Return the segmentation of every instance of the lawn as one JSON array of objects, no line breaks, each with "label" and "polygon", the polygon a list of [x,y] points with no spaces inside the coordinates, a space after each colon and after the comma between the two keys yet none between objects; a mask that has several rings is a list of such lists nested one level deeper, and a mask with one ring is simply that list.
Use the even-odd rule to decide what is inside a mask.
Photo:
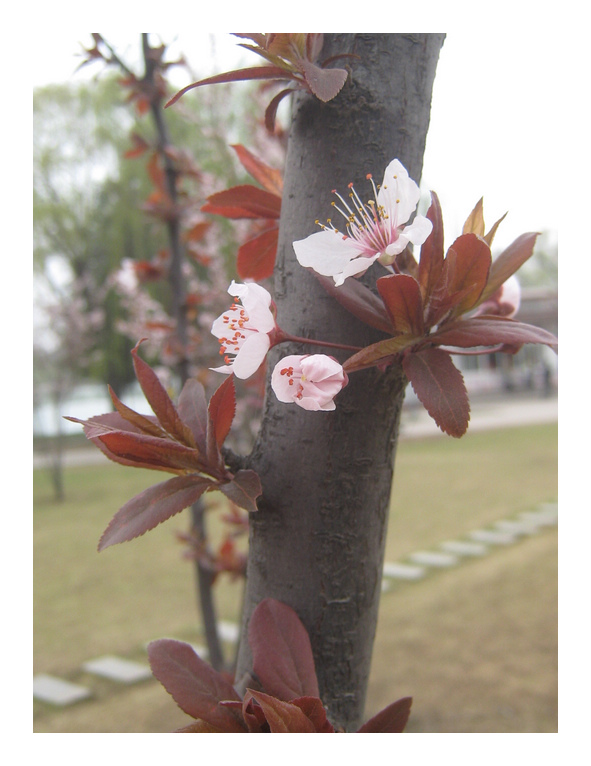
[{"label": "lawn", "polygon": [[[185,717],[153,680],[125,689],[87,676],[79,669],[82,662],[107,653],[145,661],[145,642],[165,635],[201,643],[191,563],[184,559],[174,533],[188,530],[187,511],[137,540],[96,553],[96,545],[112,514],[133,494],[163,478],[153,473],[108,464],[66,469],[66,501],[54,502],[48,473],[34,471],[34,672],[52,674],[90,685],[95,698],[64,710],[34,702],[34,731],[73,732],[165,732],[184,724]],[[383,596],[367,705],[368,715],[399,696],[410,694],[415,698],[409,731],[556,731],[556,530],[548,530],[524,541],[414,583],[406,584]],[[557,426],[544,425],[470,434],[460,440],[442,438],[400,442],[385,559],[392,561],[526,510],[557,498]],[[236,620],[241,588],[220,580],[218,596],[220,619]],[[213,512],[209,526],[217,533]]]}]

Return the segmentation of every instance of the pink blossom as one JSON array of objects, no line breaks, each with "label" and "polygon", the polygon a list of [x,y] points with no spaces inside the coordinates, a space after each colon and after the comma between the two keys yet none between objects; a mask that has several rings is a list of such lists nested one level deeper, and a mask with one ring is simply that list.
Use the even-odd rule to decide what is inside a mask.
[{"label": "pink blossom", "polygon": [[231,307],[214,321],[211,330],[220,342],[220,354],[224,356],[225,366],[210,369],[226,374],[234,373],[238,378],[245,379],[253,375],[263,362],[271,345],[271,335],[276,327],[275,318],[271,309],[272,301],[270,293],[259,285],[253,283],[239,284],[232,281],[227,293],[236,297]]},{"label": "pink blossom", "polygon": [[519,282],[516,276],[512,275],[501,285],[497,291],[486,300],[478,306],[477,315],[486,314],[499,315],[511,318],[515,316],[519,309],[521,297],[521,290]]},{"label": "pink blossom", "polygon": [[339,363],[332,357],[321,354],[300,356],[296,355],[288,356],[283,359],[275,366],[271,380],[271,385],[279,401],[287,403],[293,402],[306,410],[317,411],[330,411],[336,409],[333,399],[348,382],[348,377]]},{"label": "pink blossom", "polygon": [[333,277],[336,285],[341,285],[347,277],[362,275],[376,259],[385,266],[391,265],[395,260],[396,255],[402,252],[410,242],[417,245],[424,243],[432,229],[431,220],[417,214],[411,224],[406,223],[416,209],[420,196],[420,189],[397,158],[386,167],[382,186],[376,188],[371,175],[366,176],[372,185],[375,198],[364,203],[350,183],[349,203],[334,190],[341,204],[331,203],[346,220],[346,233],[339,231],[329,218],[327,226],[319,224],[323,230],[293,243],[297,259],[302,266],[311,268],[320,274]]}]

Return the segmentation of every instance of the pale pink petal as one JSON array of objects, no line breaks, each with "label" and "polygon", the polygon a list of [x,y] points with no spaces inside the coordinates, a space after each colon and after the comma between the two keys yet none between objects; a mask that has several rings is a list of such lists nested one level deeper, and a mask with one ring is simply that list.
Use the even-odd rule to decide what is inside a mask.
[{"label": "pale pink petal", "polygon": [[511,307],[506,315],[510,318],[514,316],[517,312],[519,310],[521,298],[521,290],[518,278],[514,274],[505,281],[501,287],[501,294],[498,303],[507,305],[507,307]]},{"label": "pale pink petal", "polygon": [[224,365],[226,366],[222,366],[214,368],[208,368],[212,371],[214,371],[225,374],[230,374],[234,371],[232,365]]},{"label": "pale pink petal", "polygon": [[320,382],[331,378],[336,375],[344,376],[342,366],[333,358],[323,354],[313,354],[304,357],[301,361],[301,368],[303,373],[307,379],[316,382]]},{"label": "pale pink petal", "polygon": [[264,288],[256,283],[240,284],[233,281],[227,291],[232,295],[238,297],[249,318],[249,328],[255,329],[259,332],[269,332],[275,325],[275,320],[270,308],[272,301],[270,293]]},{"label": "pale pink petal", "polygon": [[363,252],[354,239],[329,229],[325,229],[310,236],[303,240],[295,241],[293,245],[298,262],[304,267],[311,268],[319,274],[327,276],[334,276],[341,273],[348,263]]},{"label": "pale pink petal", "polygon": [[380,257],[378,252],[374,256],[370,257],[365,256],[356,258],[347,263],[339,274],[333,275],[335,286],[339,286],[343,284],[346,278],[353,276],[359,276],[367,271],[367,269]]},{"label": "pale pink petal", "polygon": [[232,364],[232,370],[236,376],[241,379],[246,379],[256,372],[263,362],[270,347],[270,339],[267,334],[259,333],[254,333],[246,338]]},{"label": "pale pink petal", "polygon": [[[271,377],[271,386],[279,401],[286,403],[290,403],[294,401],[294,389],[293,378],[284,373],[290,368],[295,368],[300,371],[299,363],[302,356],[291,355],[283,358],[276,364]],[[290,379],[292,382],[290,385]]]},{"label": "pale pink petal", "polygon": [[390,217],[395,221],[395,225],[399,226],[407,221],[415,210],[420,198],[420,190],[416,183],[410,178],[407,171],[398,159],[394,159],[386,168],[382,184],[378,193],[377,202],[384,207]]},{"label": "pale pink petal", "polygon": [[425,242],[432,230],[432,224],[430,220],[422,216],[416,216],[412,223],[403,227],[398,230],[398,237],[396,241],[389,245],[386,249],[387,255],[391,256],[399,254],[405,249],[409,242],[419,246]]},{"label": "pale pink petal", "polygon": [[294,402],[304,409],[310,411],[332,411],[336,409],[336,406],[333,400],[331,400],[321,406],[316,399],[310,397],[302,396],[302,398],[297,400]]}]

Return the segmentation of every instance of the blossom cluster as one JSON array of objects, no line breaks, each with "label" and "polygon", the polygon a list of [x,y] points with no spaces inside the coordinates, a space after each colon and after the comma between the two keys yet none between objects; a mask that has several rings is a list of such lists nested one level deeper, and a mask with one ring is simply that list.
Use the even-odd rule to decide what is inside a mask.
[{"label": "blossom cluster", "polygon": [[[514,353],[525,343],[543,343],[555,348],[556,338],[546,331],[513,320],[520,304],[520,288],[514,273],[532,253],[537,234],[523,234],[493,262],[490,248],[498,222],[485,234],[481,200],[467,219],[462,233],[444,254],[442,217],[436,193],[431,193],[431,204],[426,216],[416,213],[421,191],[397,158],[387,166],[380,186],[368,175],[374,196],[365,203],[351,182],[346,197],[334,190],[333,206],[345,222],[339,230],[330,219],[307,238],[292,243],[298,264],[314,271],[325,288],[346,308],[367,323],[391,336],[356,352],[342,364],[327,354],[290,355],[278,361],[271,375],[271,387],[280,402],[293,403],[309,411],[334,411],[334,397],[347,385],[349,373],[372,366],[384,369],[398,359],[420,400],[445,432],[461,437],[468,425],[469,407],[461,373],[453,366],[449,354],[505,352]],[[326,341],[313,341],[288,335],[277,325],[275,305],[269,292],[256,283],[237,284],[233,281],[228,290],[235,302],[213,322],[212,333],[218,338],[224,365],[212,369],[244,379],[254,374],[265,361],[269,349],[285,340],[343,349],[351,348]],[[377,280],[378,297],[357,280],[375,262],[383,267],[386,274]],[[442,389],[454,390],[453,413],[439,393]],[[418,262],[409,250],[408,245],[422,246]]]}]

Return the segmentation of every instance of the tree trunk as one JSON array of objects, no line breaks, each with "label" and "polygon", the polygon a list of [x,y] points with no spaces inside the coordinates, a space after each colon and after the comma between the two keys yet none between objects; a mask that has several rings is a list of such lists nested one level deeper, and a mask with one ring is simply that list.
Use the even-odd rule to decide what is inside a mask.
[{"label": "tree trunk", "polygon": [[[312,412],[278,402],[268,385],[262,428],[248,463],[261,477],[263,491],[258,513],[252,514],[243,631],[244,636],[251,611],[263,598],[273,597],[293,607],[310,633],[321,696],[334,726],[355,732],[362,719],[381,589],[382,567],[399,422],[406,381],[400,366],[393,366],[384,373],[374,368],[352,374],[348,386],[337,396],[335,412]],[[275,289],[279,326],[291,334],[363,347],[384,337],[341,308],[323,289],[314,276],[297,263],[291,243],[316,231],[315,220],[331,217],[331,189],[346,193],[351,180],[363,199],[368,192],[367,172],[379,183],[388,162],[397,157],[417,183],[421,174],[435,68],[444,35],[326,34],[322,58],[345,52],[356,52],[361,59],[352,64],[352,78],[334,100],[326,104],[304,93],[294,99],[285,176]],[[316,353],[323,350],[286,343],[273,349],[269,357],[269,372],[283,355],[297,353]],[[245,638],[239,649],[237,679],[250,673],[251,657]],[[371,286],[385,270],[375,265],[363,281]],[[348,356],[328,348],[324,350],[342,361]]]}]

